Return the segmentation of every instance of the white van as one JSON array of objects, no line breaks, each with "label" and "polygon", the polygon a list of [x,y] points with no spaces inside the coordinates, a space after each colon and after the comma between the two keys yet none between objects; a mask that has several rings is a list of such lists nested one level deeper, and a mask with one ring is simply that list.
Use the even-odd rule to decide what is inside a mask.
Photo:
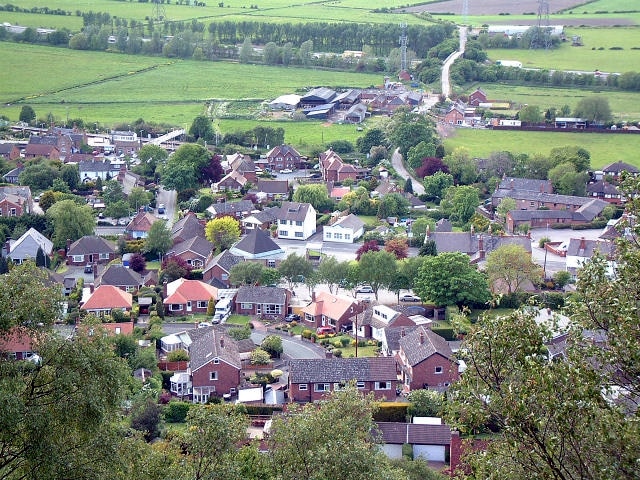
[{"label": "white van", "polygon": [[212,321],[214,324],[223,323],[228,319],[231,313],[233,297],[223,297],[216,303],[214,315]]}]

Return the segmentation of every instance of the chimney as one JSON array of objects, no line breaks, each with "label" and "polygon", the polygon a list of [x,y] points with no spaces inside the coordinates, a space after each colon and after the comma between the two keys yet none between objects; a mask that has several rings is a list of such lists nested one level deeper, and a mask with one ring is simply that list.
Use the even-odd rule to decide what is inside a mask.
[{"label": "chimney", "polygon": [[480,260],[484,260],[485,258],[484,241],[484,237],[481,235],[479,235],[478,240],[478,246],[479,256]]},{"label": "chimney", "polygon": [[94,283],[92,281],[89,285],[90,293],[94,293],[95,287]]},{"label": "chimney", "polygon": [[311,300],[314,304],[316,301],[316,296],[315,291],[312,291],[311,296]]},{"label": "chimney", "polygon": [[224,348],[224,339],[222,336],[220,339],[220,347],[223,348]]},{"label": "chimney", "polygon": [[400,336],[403,337],[405,336],[405,330],[403,326],[401,329]]},{"label": "chimney", "polygon": [[424,344],[425,336],[424,337],[424,333],[421,329],[419,336],[419,341],[421,345]]},{"label": "chimney", "polygon": [[585,237],[581,237],[580,243],[579,245],[578,254],[582,256],[584,254],[586,247],[586,242]]},{"label": "chimney", "polygon": [[68,251],[70,248],[71,244],[71,240],[69,239],[67,239],[66,244],[66,250]]}]

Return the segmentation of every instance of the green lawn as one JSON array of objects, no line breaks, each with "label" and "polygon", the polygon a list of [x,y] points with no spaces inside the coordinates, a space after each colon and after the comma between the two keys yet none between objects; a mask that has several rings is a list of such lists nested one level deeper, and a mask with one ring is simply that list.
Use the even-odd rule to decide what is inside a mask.
[{"label": "green lawn", "polygon": [[247,325],[250,321],[251,320],[249,316],[241,315],[232,315],[227,319],[226,324],[231,325],[242,326]]},{"label": "green lawn", "polygon": [[640,135],[632,134],[596,134],[574,133],[503,131],[484,129],[457,129],[454,136],[447,138],[444,143],[446,151],[450,152],[457,147],[464,147],[468,149],[473,157],[486,157],[491,153],[497,151],[509,151],[513,153],[543,154],[547,156],[552,148],[568,145],[578,145],[589,151],[591,155],[591,166],[597,168],[616,161],[623,161],[640,167],[640,158],[637,153],[640,149]]}]

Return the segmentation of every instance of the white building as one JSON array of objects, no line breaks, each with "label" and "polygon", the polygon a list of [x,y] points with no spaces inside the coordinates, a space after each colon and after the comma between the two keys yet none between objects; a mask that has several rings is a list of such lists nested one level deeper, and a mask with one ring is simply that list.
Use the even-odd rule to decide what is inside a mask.
[{"label": "white building", "polygon": [[365,223],[355,215],[350,214],[339,219],[330,225],[326,225],[323,230],[324,241],[342,243],[352,243],[363,235]]},{"label": "white building", "polygon": [[300,240],[306,240],[316,232],[316,212],[312,204],[283,201],[279,210],[274,213],[277,220],[277,227],[278,238]]}]

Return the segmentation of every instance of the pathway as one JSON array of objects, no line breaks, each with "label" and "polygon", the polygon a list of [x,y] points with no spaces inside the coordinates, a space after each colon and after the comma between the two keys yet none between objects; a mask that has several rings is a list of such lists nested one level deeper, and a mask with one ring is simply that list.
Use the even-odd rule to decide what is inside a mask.
[{"label": "pathway", "polygon": [[460,26],[459,31],[460,45],[458,51],[452,53],[445,61],[443,65],[441,80],[442,93],[448,100],[451,94],[450,77],[450,68],[456,59],[463,55],[465,48],[467,31],[465,26]]},{"label": "pathway", "polygon": [[413,185],[413,191],[416,196],[423,194],[425,194],[425,189],[421,182],[410,174],[405,167],[402,160],[402,156],[397,148],[393,153],[391,158],[391,162],[393,167],[398,174],[404,179],[411,178]]}]

